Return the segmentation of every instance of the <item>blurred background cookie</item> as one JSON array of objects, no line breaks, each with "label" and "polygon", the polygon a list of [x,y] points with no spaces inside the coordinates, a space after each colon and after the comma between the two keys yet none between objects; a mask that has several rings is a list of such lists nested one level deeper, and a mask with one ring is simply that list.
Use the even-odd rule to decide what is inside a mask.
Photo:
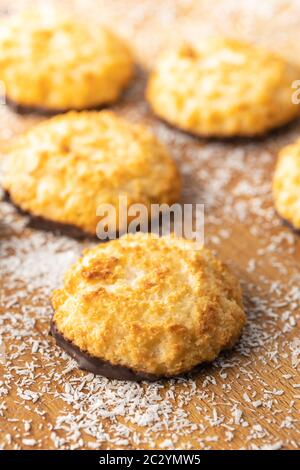
[{"label": "blurred background cookie", "polygon": [[[109,111],[72,112],[54,117],[37,125],[15,140],[4,158],[4,170],[3,185],[12,202],[22,210],[56,224],[61,224],[75,227],[84,232],[95,235],[98,219],[97,210],[105,204],[111,204],[119,212],[119,195],[127,198],[128,206],[135,203],[143,204],[149,210],[151,203],[162,203],[173,204],[180,196],[180,178],[176,166],[165,147],[145,127],[131,123]],[[125,227],[119,225],[117,220],[116,231],[122,231]],[[121,223],[127,224],[126,216]]]},{"label": "blurred background cookie", "polygon": [[113,378],[140,380],[172,376],[187,372],[200,363],[213,360],[221,350],[232,347],[239,337],[245,320],[239,283],[223,264],[208,251],[194,242],[175,237],[161,237],[142,233],[134,235],[127,235],[117,240],[99,245],[85,252],[83,257],[66,272],[63,288],[54,292],[52,299],[54,310],[52,333],[58,342],[84,369]]},{"label": "blurred background cookie", "polygon": [[5,85],[7,101],[16,107],[20,112],[33,111],[48,113],[54,113],[74,109],[84,109],[93,108],[111,103],[118,99],[122,91],[133,75],[133,61],[130,53],[125,44],[112,33],[98,25],[96,26],[63,16],[49,15],[35,15],[30,13],[2,20],[0,27],[0,79]]},{"label": "blurred background cookie", "polygon": [[283,148],[279,154],[278,162],[277,163],[273,180],[273,193],[275,206],[278,213],[281,217],[292,225],[295,229],[300,230],[300,139],[294,143]]},{"label": "blurred background cookie", "polygon": [[155,114],[174,126],[200,136],[212,136],[221,137],[258,135],[288,122],[300,114],[300,107],[292,103],[292,84],[300,75],[299,69],[287,63],[279,57],[272,53],[246,43],[235,40],[219,39],[208,41],[204,41],[196,45],[183,45],[164,53],[150,77],[147,89],[147,98]]}]

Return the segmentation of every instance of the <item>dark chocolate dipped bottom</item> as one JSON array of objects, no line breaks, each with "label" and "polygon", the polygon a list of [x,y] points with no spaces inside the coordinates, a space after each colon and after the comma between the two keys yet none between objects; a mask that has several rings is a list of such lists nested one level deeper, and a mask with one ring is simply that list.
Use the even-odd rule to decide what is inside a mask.
[{"label": "dark chocolate dipped bottom", "polygon": [[23,115],[33,115],[49,117],[54,116],[60,114],[64,114],[70,111],[74,111],[78,112],[85,111],[98,111],[108,106],[108,104],[101,104],[101,105],[77,109],[73,108],[52,108],[52,109],[40,106],[35,106],[23,105],[19,104],[13,100],[6,96],[5,101],[8,107],[18,114]]},{"label": "dark chocolate dipped bottom", "polygon": [[53,320],[51,321],[50,332],[59,347],[66,351],[78,364],[80,369],[86,370],[96,375],[101,375],[111,379],[133,381],[155,381],[160,379],[161,377],[155,375],[142,372],[138,372],[124,366],[119,365],[115,365],[109,362],[93,356],[83,351],[62,335],[58,330]]},{"label": "dark chocolate dipped bottom", "polygon": [[188,136],[199,140],[203,139],[207,141],[215,142],[234,143],[246,143],[256,141],[263,141],[266,139],[284,132],[292,127],[299,120],[299,116],[294,117],[289,120],[285,123],[276,125],[273,127],[264,131],[258,132],[260,133],[233,135],[227,135],[211,134],[199,133],[188,130],[162,117],[154,111],[150,104],[150,108],[153,114],[159,121],[172,130],[176,130]]},{"label": "dark chocolate dipped bottom", "polygon": [[96,238],[96,232],[94,236],[90,233],[85,232],[81,229],[71,224],[66,224],[59,222],[55,222],[40,216],[33,215],[29,211],[25,211],[16,204],[14,202],[10,196],[9,191],[5,190],[3,200],[8,203],[12,204],[19,214],[25,216],[29,217],[28,227],[39,230],[46,231],[70,237],[78,240],[91,239]]},{"label": "dark chocolate dipped bottom", "polygon": [[[12,205],[20,215],[25,216],[29,218],[27,225],[27,227],[42,231],[54,233],[56,235],[60,235],[75,239],[79,241],[87,240],[96,241],[103,243],[109,242],[109,237],[105,240],[100,240],[97,235],[96,230],[94,236],[91,232],[87,232],[76,226],[72,224],[68,224],[60,222],[56,222],[41,216],[34,215],[30,212],[23,209],[14,202],[11,197],[9,191],[5,190],[3,192],[4,194],[2,200]],[[117,235],[119,237],[126,233],[126,231],[119,231]]]},{"label": "dark chocolate dipped bottom", "polygon": [[294,226],[292,223],[283,217],[276,211],[276,212],[278,216],[281,220],[284,226],[285,226],[291,230],[297,235],[300,235],[300,229],[295,227]]}]

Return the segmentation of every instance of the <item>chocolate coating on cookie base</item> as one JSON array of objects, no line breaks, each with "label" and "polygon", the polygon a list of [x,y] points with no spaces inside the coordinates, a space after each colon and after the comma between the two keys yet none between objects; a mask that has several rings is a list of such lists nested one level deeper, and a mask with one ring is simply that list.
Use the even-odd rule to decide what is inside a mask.
[{"label": "chocolate coating on cookie base", "polygon": [[50,333],[56,341],[57,345],[66,351],[78,364],[81,369],[86,370],[96,375],[101,375],[111,379],[133,381],[155,381],[160,379],[161,377],[151,374],[141,372],[137,372],[127,367],[113,364],[96,357],[90,355],[79,348],[70,341],[65,338],[58,330],[53,320],[52,322],[51,320]]},{"label": "chocolate coating on cookie base", "polygon": [[[60,235],[75,239],[79,241],[87,240],[96,241],[103,243],[109,241],[109,234],[106,240],[99,239],[95,230],[95,234],[87,232],[76,226],[75,225],[52,221],[52,220],[39,216],[34,215],[30,212],[23,209],[14,202],[10,195],[9,191],[3,190],[4,194],[2,200],[12,205],[20,215],[25,216],[29,218],[27,225],[27,227]],[[126,233],[125,231],[120,231],[116,234],[119,237]]]},{"label": "chocolate coating on cookie base", "polygon": [[104,104],[96,106],[88,107],[79,109],[75,108],[52,108],[52,109],[40,106],[33,106],[18,104],[13,100],[6,96],[5,101],[6,105],[18,114],[23,115],[34,115],[48,117],[54,116],[60,114],[64,114],[70,111],[78,111],[76,112],[85,111],[98,111],[108,106],[108,104]]},{"label": "chocolate coating on cookie base", "polygon": [[280,218],[284,226],[285,226],[293,231],[296,235],[300,235],[300,229],[295,227],[291,222],[283,217],[277,212],[278,217]]},{"label": "chocolate coating on cookie base", "polygon": [[185,128],[162,117],[154,111],[150,104],[149,104],[152,113],[158,120],[170,129],[179,131],[188,136],[199,140],[204,139],[207,141],[217,141],[228,143],[242,143],[253,142],[254,138],[256,142],[259,141],[263,141],[267,138],[274,136],[274,137],[292,128],[293,125],[299,121],[299,117],[294,117],[287,121],[287,122],[259,132],[253,133],[235,134],[229,135],[200,133],[194,132]]},{"label": "chocolate coating on cookie base", "polygon": [[24,210],[14,203],[10,195],[9,191],[5,190],[3,200],[13,205],[19,214],[29,217],[28,227],[39,230],[52,232],[53,233],[62,235],[79,240],[90,239],[96,239],[96,232],[93,237],[93,234],[85,232],[78,227],[71,224],[66,224],[52,221],[41,216],[36,216],[27,211]]}]

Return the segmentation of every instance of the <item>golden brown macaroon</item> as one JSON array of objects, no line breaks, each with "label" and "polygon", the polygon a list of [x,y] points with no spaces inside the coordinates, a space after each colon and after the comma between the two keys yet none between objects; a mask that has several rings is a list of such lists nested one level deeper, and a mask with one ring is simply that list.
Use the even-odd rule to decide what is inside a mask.
[{"label": "golden brown macaroon", "polygon": [[125,45],[115,35],[98,25],[86,24],[73,18],[71,19],[63,15],[59,18],[56,16],[30,15],[26,14],[2,20],[0,27],[0,79],[4,84],[8,102],[14,104],[21,111],[36,111],[53,113],[73,109],[78,110],[92,108],[114,102],[118,97],[133,75],[133,63],[131,55]]},{"label": "golden brown macaroon", "polygon": [[300,70],[274,54],[249,44],[234,40],[218,39],[195,45],[183,45],[164,54],[159,61],[150,78],[147,88],[147,98],[155,114],[174,126],[199,136],[229,137],[234,136],[254,136],[287,123],[300,114],[300,107],[292,103],[292,82],[300,77]]},{"label": "golden brown macaroon", "polygon": [[128,235],[85,251],[83,257],[66,272],[63,289],[54,291],[52,301],[54,310],[52,333],[60,345],[79,362],[80,367],[109,377],[138,380],[173,376],[187,372],[200,363],[214,360],[221,350],[232,347],[239,337],[245,320],[239,283],[226,267],[207,250],[193,242],[175,236],[159,237],[153,234]]},{"label": "golden brown macaroon", "polygon": [[296,230],[300,230],[300,139],[294,143],[283,148],[279,154],[274,176],[273,181],[273,194],[275,206],[278,213],[281,217],[292,225]]},{"label": "golden brown macaroon", "polygon": [[[119,203],[120,196],[127,198],[128,206],[135,204],[143,204],[148,210],[151,204],[173,204],[180,196],[180,177],[174,162],[165,147],[143,126],[131,123],[110,111],[90,112],[71,112],[52,118],[37,125],[16,139],[4,157],[4,167],[3,186],[13,203],[21,209],[33,215],[55,223],[69,225],[92,235],[96,235],[96,227],[100,220],[97,210],[107,204],[113,206],[117,212],[123,210]],[[122,221],[116,226],[117,231],[123,231],[126,227],[127,220]]]}]

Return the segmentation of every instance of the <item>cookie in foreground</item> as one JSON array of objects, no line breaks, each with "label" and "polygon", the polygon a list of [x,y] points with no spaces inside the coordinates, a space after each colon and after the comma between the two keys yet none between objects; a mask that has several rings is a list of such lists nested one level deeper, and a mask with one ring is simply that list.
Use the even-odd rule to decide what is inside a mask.
[{"label": "cookie in foreground", "polygon": [[[54,117],[35,126],[14,141],[4,157],[3,163],[4,169],[3,186],[12,202],[23,211],[44,220],[64,226],[73,226],[85,233],[96,236],[96,229],[100,219],[96,212],[107,204],[121,212],[120,197],[126,197],[128,205],[143,204],[150,216],[150,204],[172,204],[178,200],[180,193],[180,177],[175,164],[165,147],[144,126],[133,124],[110,111],[71,112]],[[122,232],[128,219],[116,217],[116,230]]]},{"label": "cookie in foreground", "polygon": [[273,197],[276,210],[278,214],[296,230],[300,231],[300,139],[296,141],[296,142],[285,147],[280,151],[277,162],[273,179]]},{"label": "cookie in foreground", "polygon": [[192,241],[173,236],[158,237],[153,234],[127,235],[85,251],[82,258],[66,272],[63,287],[53,293],[52,302],[54,312],[51,331],[58,344],[77,360],[81,367],[94,373],[117,379],[140,380],[144,379],[153,380],[163,377],[171,377],[186,373],[201,363],[214,360],[222,350],[231,348],[240,336],[246,318],[243,308],[241,290],[238,281],[230,272],[211,252]]},{"label": "cookie in foreground", "polygon": [[147,98],[155,114],[170,124],[193,134],[206,137],[256,136],[283,125],[300,115],[300,107],[292,103],[292,83],[299,78],[300,72],[298,68],[285,62],[282,58],[257,46],[231,39],[217,39],[204,41],[196,45],[184,44],[162,55],[150,77],[146,91]]},{"label": "cookie in foreground", "polygon": [[132,77],[133,73],[133,62],[130,52],[120,39],[110,32],[99,25],[87,24],[78,19],[55,15],[24,14],[15,16],[10,19],[5,18],[0,24],[0,79],[4,85],[8,103],[12,104],[19,112],[59,113],[72,109],[78,110],[99,107],[116,101]]}]

